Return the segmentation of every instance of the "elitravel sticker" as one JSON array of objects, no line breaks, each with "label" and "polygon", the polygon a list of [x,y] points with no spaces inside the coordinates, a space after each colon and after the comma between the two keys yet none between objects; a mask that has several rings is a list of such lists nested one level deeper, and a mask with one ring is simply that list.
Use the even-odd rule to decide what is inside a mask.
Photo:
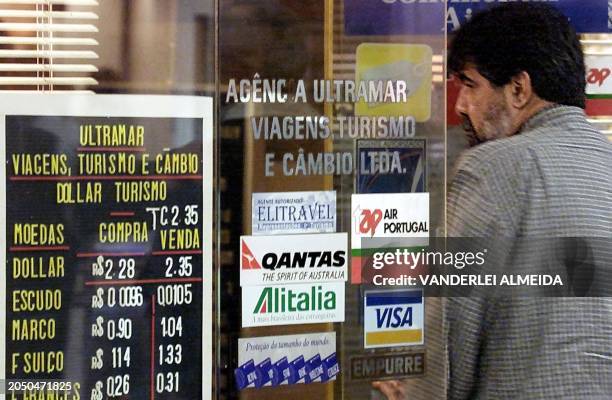
[{"label": "elitravel sticker", "polygon": [[368,263],[368,258],[374,252],[393,252],[397,249],[409,248],[415,251],[428,245],[429,231],[429,193],[401,193],[387,194],[382,193],[378,194],[352,194],[351,235],[351,283],[356,284],[362,283],[362,267]]},{"label": "elitravel sticker", "polygon": [[242,327],[248,327],[333,322],[344,322],[344,282],[334,282],[332,283],[324,283],[257,286],[242,286]]},{"label": "elitravel sticker", "polygon": [[366,291],[364,299],[364,348],[374,348],[419,345],[424,344],[424,319],[423,294],[421,289],[411,290]]},{"label": "elitravel sticker", "polygon": [[252,235],[262,235],[304,233],[332,233],[336,231],[336,191],[309,191],[307,192],[285,192],[263,193],[252,193]]},{"label": "elitravel sticker", "polygon": [[241,259],[240,282],[241,286],[266,285],[270,284],[277,285],[291,283],[326,282],[343,282],[347,280],[347,267],[348,261],[347,244],[348,238],[346,233],[295,235],[277,236],[242,236],[240,249]]},{"label": "elitravel sticker", "polygon": [[336,339],[335,332],[319,333],[239,339],[238,367],[234,372],[237,386],[239,390],[249,387],[259,388],[265,386],[274,386],[292,384],[318,382],[324,382],[335,380],[340,371],[336,355]]}]

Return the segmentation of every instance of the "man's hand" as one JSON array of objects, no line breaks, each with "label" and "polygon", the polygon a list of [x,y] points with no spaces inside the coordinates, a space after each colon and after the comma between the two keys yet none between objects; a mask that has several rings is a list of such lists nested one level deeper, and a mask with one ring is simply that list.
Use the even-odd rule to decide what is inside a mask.
[{"label": "man's hand", "polygon": [[396,380],[389,380],[385,381],[378,381],[372,382],[372,386],[376,389],[380,391],[389,400],[404,400],[406,395],[405,385],[402,381]]}]

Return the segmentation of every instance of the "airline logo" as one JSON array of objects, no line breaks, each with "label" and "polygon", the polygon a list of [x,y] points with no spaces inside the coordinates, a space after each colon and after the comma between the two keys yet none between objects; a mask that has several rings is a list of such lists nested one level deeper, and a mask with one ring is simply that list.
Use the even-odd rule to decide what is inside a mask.
[{"label": "airline logo", "polygon": [[364,348],[372,348],[420,345],[424,344],[424,309],[423,292],[419,289],[405,290],[366,291],[364,301]]},{"label": "airline logo", "polygon": [[261,267],[244,241],[241,241],[241,255],[242,269],[261,269]]},{"label": "airline logo", "polygon": [[285,325],[330,322],[344,322],[344,282],[334,283],[297,284],[282,286],[242,286],[242,327]]},{"label": "airline logo", "polygon": [[601,96],[603,97],[612,95],[612,79],[611,75],[612,65],[612,57],[608,55],[587,55],[584,59],[586,66],[587,73],[586,80],[586,95],[595,98]]},{"label": "airline logo", "polygon": [[404,238],[429,237],[429,193],[398,193],[394,194],[353,194],[351,199],[352,205],[352,248],[361,248],[360,240],[374,237],[385,238]]},{"label": "airline logo", "polygon": [[377,227],[382,219],[383,214],[381,209],[373,209],[375,210],[363,209],[365,210],[360,210],[358,218],[359,218],[359,233],[367,235],[374,236]]},{"label": "airline logo", "polygon": [[268,285],[279,285],[292,283],[323,282],[343,282],[347,280],[348,257],[347,249],[348,235],[345,233],[296,235],[278,236],[241,236],[241,268],[240,272],[241,286]]},{"label": "airline logo", "polygon": [[377,230],[383,217],[387,221],[391,221],[383,224],[382,232],[385,237],[389,234],[400,233],[404,234],[417,233],[428,233],[428,225],[427,221],[398,222],[394,221],[398,219],[398,209],[392,208],[383,210],[379,209],[356,209],[356,217],[358,220],[358,234],[372,237],[382,230]]},{"label": "airline logo", "polygon": [[368,261],[367,256],[382,249],[389,249],[419,247],[427,246],[429,241],[429,193],[399,193],[385,194],[353,194],[351,200],[352,205],[351,240],[351,283],[356,284],[362,283],[362,270]]},{"label": "airline logo", "polygon": [[332,291],[324,291],[322,285],[310,286],[310,291],[304,291],[300,289],[295,290],[292,286],[269,287],[265,287],[261,293],[253,312],[261,314],[270,313],[324,310],[334,310],[336,307],[336,294]]}]

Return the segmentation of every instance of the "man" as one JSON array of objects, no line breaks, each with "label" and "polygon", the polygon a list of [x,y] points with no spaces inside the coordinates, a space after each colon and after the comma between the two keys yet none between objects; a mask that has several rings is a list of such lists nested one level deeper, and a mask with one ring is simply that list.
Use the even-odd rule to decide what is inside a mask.
[{"label": "man", "polygon": [[[456,106],[473,147],[462,156],[450,187],[448,203],[448,236],[480,238],[507,250],[495,266],[508,273],[552,265],[563,278],[566,292],[581,296],[594,296],[604,294],[612,266],[612,146],[602,134],[591,127],[585,117],[585,70],[581,46],[566,17],[548,5],[533,3],[509,3],[477,14],[457,32],[450,49],[449,67],[462,83]],[[485,295],[476,297],[454,297],[447,300],[449,375],[448,398],[455,399],[612,399],[612,301],[604,297],[517,297],[507,298]]]},{"label": "man", "polygon": [[[446,397],[453,399],[612,399],[612,302],[609,297],[612,271],[612,145],[586,121],[583,110],[585,103],[585,70],[580,43],[566,17],[545,4],[507,3],[476,15],[457,32],[450,49],[449,67],[462,83],[456,105],[473,148],[463,154],[450,186],[448,202],[448,236],[465,238],[473,246],[485,242],[498,257],[488,257],[484,272],[522,273],[548,271],[560,274],[564,279],[563,293],[589,297],[498,296],[492,289],[483,288],[477,296],[447,298],[449,378]],[[390,399],[412,398],[416,393],[398,382],[379,382],[374,385]]]}]

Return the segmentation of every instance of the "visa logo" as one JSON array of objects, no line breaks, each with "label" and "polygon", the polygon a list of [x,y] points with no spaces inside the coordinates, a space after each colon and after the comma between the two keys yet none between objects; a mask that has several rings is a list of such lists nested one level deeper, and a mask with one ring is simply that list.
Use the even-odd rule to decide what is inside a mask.
[{"label": "visa logo", "polygon": [[410,327],[412,326],[412,307],[407,307],[397,306],[395,307],[376,308],[376,318],[377,328],[387,328]]},{"label": "visa logo", "polygon": [[364,302],[364,348],[375,348],[420,345],[424,344],[424,301],[422,289],[406,289],[402,290],[387,290],[365,291]]}]

